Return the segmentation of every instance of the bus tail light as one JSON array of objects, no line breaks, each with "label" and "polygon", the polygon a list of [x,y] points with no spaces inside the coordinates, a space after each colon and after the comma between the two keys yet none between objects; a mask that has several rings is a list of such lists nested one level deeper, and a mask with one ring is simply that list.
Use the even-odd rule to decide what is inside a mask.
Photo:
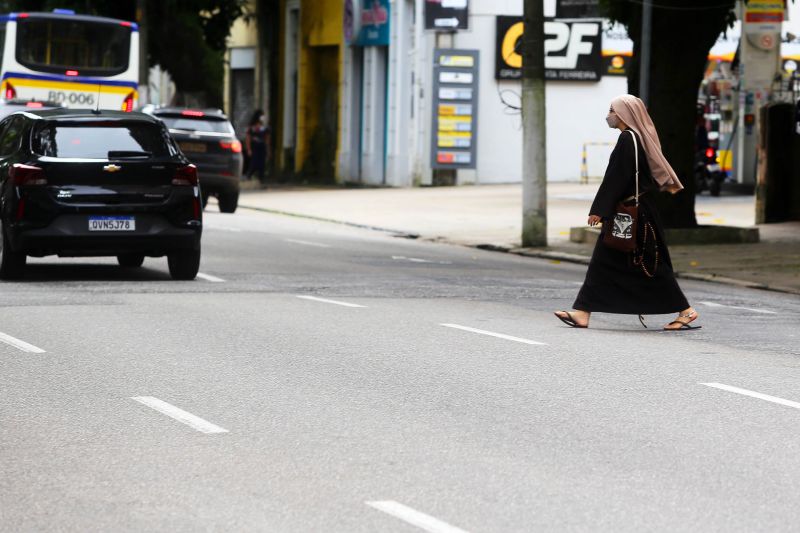
[{"label": "bus tail light", "polygon": [[44,170],[38,167],[19,163],[12,165],[9,169],[9,177],[12,183],[16,186],[45,185],[47,184],[47,180],[45,176]]},{"label": "bus tail light", "polygon": [[13,99],[17,97],[17,93],[15,88],[14,87],[10,82],[6,82],[6,84],[4,94],[5,99],[8,100]]},{"label": "bus tail light", "polygon": [[122,107],[122,111],[127,112],[132,112],[134,104],[134,92],[130,92],[126,97],[123,102]]},{"label": "bus tail light", "polygon": [[223,150],[229,150],[234,153],[242,153],[242,146],[241,142],[237,140],[232,141],[220,141],[220,145]]},{"label": "bus tail light", "polygon": [[197,166],[190,164],[189,165],[178,167],[172,180],[172,185],[179,185],[198,186]]}]

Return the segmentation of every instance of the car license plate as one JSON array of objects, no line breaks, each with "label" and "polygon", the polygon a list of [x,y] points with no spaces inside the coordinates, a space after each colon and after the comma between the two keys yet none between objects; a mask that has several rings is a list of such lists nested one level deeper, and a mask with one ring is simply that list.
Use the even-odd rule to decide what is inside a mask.
[{"label": "car license plate", "polygon": [[720,171],[720,167],[721,168],[719,164],[710,164],[712,165],[707,165],[707,170],[710,172],[716,172]]},{"label": "car license plate", "polygon": [[109,231],[113,232],[120,231],[135,231],[135,217],[131,216],[104,216],[100,217],[89,217],[88,226],[89,231]]},{"label": "car license plate", "polygon": [[203,143],[186,142],[182,142],[178,144],[183,152],[204,153],[207,151],[207,146]]}]

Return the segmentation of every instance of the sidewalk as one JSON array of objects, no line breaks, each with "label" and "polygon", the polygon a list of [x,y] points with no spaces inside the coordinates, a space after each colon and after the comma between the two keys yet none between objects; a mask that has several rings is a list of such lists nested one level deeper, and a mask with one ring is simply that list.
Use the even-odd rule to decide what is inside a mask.
[{"label": "sidewalk", "polygon": [[[326,220],[414,235],[424,239],[513,251],[521,254],[577,262],[587,262],[593,245],[569,243],[569,227],[583,225],[598,184],[554,183],[548,185],[548,249],[520,249],[521,219],[521,185],[501,185],[392,189],[344,189],[294,188],[243,192],[239,203],[240,207]],[[760,226],[761,242],[753,244],[670,246],[676,271],[684,278],[721,281],[800,294],[800,222]],[[724,196],[717,198],[702,196],[697,201],[696,213],[700,224],[748,227],[754,225],[754,200],[752,196]]]}]

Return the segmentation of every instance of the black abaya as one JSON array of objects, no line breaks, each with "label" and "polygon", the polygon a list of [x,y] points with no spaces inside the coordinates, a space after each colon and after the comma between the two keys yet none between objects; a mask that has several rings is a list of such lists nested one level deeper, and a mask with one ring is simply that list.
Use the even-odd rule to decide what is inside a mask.
[{"label": "black abaya", "polygon": [[[580,311],[625,314],[665,314],[679,312],[690,307],[676,280],[665,241],[663,228],[652,197],[657,191],[640,139],[637,135],[640,173],[639,185],[641,195],[639,204],[640,220],[637,231],[640,244],[644,230],[643,223],[648,220],[655,231],[658,245],[657,264],[654,277],[648,277],[639,265],[633,264],[633,255],[608,248],[602,241],[602,232],[611,227],[617,202],[635,194],[635,172],[633,130],[622,132],[613,151],[602,183],[590,210],[590,215],[600,216],[603,220],[603,229],[594,249],[585,280],[572,308]],[[656,259],[655,249],[651,247],[652,239],[648,234],[649,241],[645,255],[645,264],[652,275]]]}]

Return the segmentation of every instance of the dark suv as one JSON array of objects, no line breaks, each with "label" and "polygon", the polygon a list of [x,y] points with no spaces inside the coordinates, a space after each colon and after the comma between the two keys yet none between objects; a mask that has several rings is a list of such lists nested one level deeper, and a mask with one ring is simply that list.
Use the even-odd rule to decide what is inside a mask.
[{"label": "dark suv", "polygon": [[109,111],[52,110],[14,113],[0,122],[0,221],[2,225],[2,247],[0,251],[0,278],[9,279],[22,277],[27,256],[116,256],[122,267],[140,267],[146,256],[167,256],[170,274],[176,279],[194,279],[199,269],[201,249],[202,217],[201,198],[196,169],[180,151],[161,122],[146,114]]},{"label": "dark suv", "polygon": [[236,138],[235,130],[224,113],[217,109],[198,109],[146,106],[142,111],[160,118],[167,126],[170,133],[188,159],[197,166],[203,195],[204,207],[209,196],[216,196],[220,211],[224,213],[233,213],[237,209],[243,161],[241,142]]}]

